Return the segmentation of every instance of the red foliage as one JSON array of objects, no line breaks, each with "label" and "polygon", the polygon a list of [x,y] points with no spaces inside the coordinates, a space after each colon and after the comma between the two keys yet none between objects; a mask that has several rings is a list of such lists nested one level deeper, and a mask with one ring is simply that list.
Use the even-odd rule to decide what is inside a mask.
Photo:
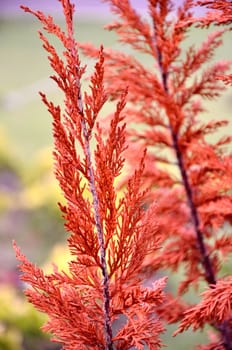
[{"label": "red foliage", "polygon": [[218,25],[225,25],[232,24],[232,4],[230,0],[221,0],[213,1],[203,0],[199,0],[198,3],[201,6],[206,6],[208,10],[209,9],[212,11],[207,12],[206,17],[205,15],[203,19],[202,17],[202,23],[206,26],[210,25],[211,23],[215,23]]},{"label": "red foliage", "polygon": [[[206,6],[207,8],[211,10],[212,11],[207,12],[207,15],[203,17],[200,21],[202,26],[208,26],[213,23],[217,25],[230,25],[230,30],[232,30],[232,5],[231,0],[210,1],[204,0],[200,0],[202,1],[198,1],[198,4],[202,6]],[[225,84],[232,85],[232,74],[227,74],[229,75],[219,75],[217,78],[223,81]]]},{"label": "red foliage", "polygon": [[[210,100],[219,97],[224,88],[217,79],[229,69],[229,62],[218,62],[204,66],[213,56],[215,51],[222,43],[223,30],[219,30],[209,35],[199,48],[192,46],[183,51],[181,44],[187,35],[192,24],[198,21],[191,14],[193,1],[185,1],[174,18],[169,15],[174,6],[171,1],[148,1],[149,20],[142,19],[127,1],[108,0],[114,13],[120,18],[107,28],[110,30],[115,30],[119,36],[119,40],[130,45],[133,49],[151,56],[154,65],[147,67],[133,54],[127,54],[111,50],[106,50],[105,76],[106,88],[112,100],[118,97],[124,86],[128,86],[129,90],[127,109],[127,134],[132,145],[127,153],[127,158],[134,164],[133,154],[138,153],[140,148],[147,147],[147,154],[143,182],[153,186],[153,190],[150,194],[150,200],[155,200],[157,207],[156,213],[159,225],[159,231],[165,237],[165,241],[159,251],[147,259],[144,268],[149,271],[167,268],[177,272],[181,266],[185,268],[185,278],[179,285],[178,294],[183,295],[191,285],[197,287],[201,280],[205,280],[210,286],[217,283],[217,275],[226,255],[231,252],[231,246],[226,245],[230,240],[230,236],[220,234],[227,222],[231,223],[232,215],[231,178],[231,156],[224,147],[231,143],[231,137],[224,137],[216,143],[209,142],[208,135],[215,133],[220,127],[228,125],[228,121],[218,121],[202,122],[199,117],[204,108],[204,99]],[[227,334],[227,330],[215,323],[215,328],[221,332],[223,345],[229,350],[231,341]],[[164,319],[175,322],[182,317],[178,309],[174,307],[171,317],[165,313],[165,303],[162,309]],[[96,57],[96,50],[92,45],[80,44],[84,53],[89,56]],[[166,311],[170,303],[166,302]]]},{"label": "red foliage", "polygon": [[[224,137],[216,142],[209,142],[208,136],[227,124],[227,121],[202,122],[199,117],[204,109],[204,100],[217,99],[225,88],[217,78],[229,69],[229,62],[208,63],[221,43],[224,30],[213,32],[197,49],[194,45],[184,50],[182,44],[190,29],[191,25],[197,21],[192,14],[193,1],[187,0],[176,12],[176,16],[170,16],[171,11],[175,9],[171,0],[147,0],[149,20],[141,17],[127,0],[105,0],[119,19],[107,28],[116,31],[121,42],[130,45],[132,49],[151,57],[152,66],[146,66],[133,55],[111,50],[97,49],[88,44],[77,44],[73,31],[73,7],[68,0],[61,0],[66,21],[66,32],[62,32],[51,17],[24,7],[25,11],[33,14],[40,20],[45,31],[54,35],[63,43],[64,51],[62,58],[41,31],[40,36],[55,74],[52,78],[64,94],[64,110],[50,102],[42,92],[42,99],[53,118],[55,173],[67,203],[59,204],[66,221],[65,225],[70,234],[68,244],[74,259],[69,263],[69,274],[55,270],[49,276],[27,260],[16,246],[17,258],[21,261],[22,279],[33,287],[25,291],[30,301],[40,310],[48,314],[49,320],[44,329],[51,332],[66,350],[77,349],[157,349],[161,346],[160,335],[164,330],[161,320],[168,323],[182,321],[175,335],[192,326],[195,330],[209,324],[218,332],[218,338],[200,349],[232,349],[231,324],[231,278],[217,279],[221,266],[232,250],[230,235],[220,233],[232,220],[232,198],[231,193],[232,169],[231,154],[225,149],[231,143],[231,137]],[[184,280],[179,284],[177,297],[163,292],[167,278],[158,279],[151,288],[145,287],[144,280],[159,270],[177,271],[184,266]],[[82,94],[81,83],[85,69],[80,62],[78,48],[86,54],[97,59],[94,72],[90,80],[90,91]],[[199,304],[189,305],[183,301],[182,296],[192,286],[197,287],[203,280],[208,287]],[[101,123],[98,115],[108,98],[116,102],[116,111]],[[129,176],[123,176],[123,184],[119,193],[116,185],[125,169],[125,158],[130,164]],[[115,329],[116,320],[121,321],[119,329]],[[135,156],[140,156],[141,160],[139,166]]]},{"label": "red foliage", "polygon": [[[98,61],[95,66],[95,71],[91,79],[90,91],[82,96],[80,81],[85,69],[81,67],[76,42],[73,35],[72,20],[74,7],[67,1],[63,0],[62,4],[66,20],[67,32],[63,33],[50,17],[24,7],[25,11],[34,14],[43,24],[45,30],[57,36],[64,46],[63,58],[59,56],[44,34],[40,33],[44,48],[48,52],[50,63],[56,74],[52,78],[64,93],[64,110],[48,101],[46,96],[41,92],[42,99],[53,118],[55,173],[67,203],[60,206],[66,221],[65,227],[71,233],[68,242],[73,259],[69,266],[69,274],[56,271],[50,275],[44,275],[43,271],[32,264],[16,249],[17,257],[21,263],[22,279],[33,287],[25,291],[30,301],[40,310],[48,314],[49,320],[44,329],[52,333],[55,340],[62,343],[65,349],[128,349],[132,346],[142,350],[145,344],[151,349],[157,349],[161,343],[159,336],[164,328],[155,313],[156,308],[164,301],[165,279],[156,280],[152,288],[144,288],[139,273],[141,266],[147,255],[152,253],[160,244],[162,238],[157,229],[154,204],[146,212],[141,206],[145,200],[146,190],[140,190],[144,165],[145,152],[138,168],[130,178],[123,195],[116,194],[115,181],[122,171],[124,164],[123,152],[127,149],[123,111],[125,104],[126,91],[124,91],[117,104],[116,110],[111,120],[108,136],[104,136],[100,125],[96,123],[96,119],[107,98],[103,85],[104,71],[104,51],[100,48]],[[119,331],[113,334],[113,326],[116,320],[123,315],[126,321],[121,326]],[[91,141],[94,137],[96,142],[95,150],[92,151]]]},{"label": "red foliage", "polygon": [[[230,30],[232,30],[232,5],[231,0],[219,0],[215,1],[215,0],[210,1],[206,0],[199,0],[195,3],[210,10],[203,17],[197,18],[191,18],[187,19],[186,24],[188,23],[190,25],[193,23],[198,23],[198,26],[203,27],[208,27],[212,24],[222,26],[228,25]],[[227,85],[232,85],[232,74],[222,75],[218,74],[217,79],[221,80]]]},{"label": "red foliage", "polygon": [[206,322],[212,324],[216,323],[220,324],[222,321],[229,320],[231,316],[232,306],[231,296],[232,290],[232,277],[224,280],[218,280],[217,284],[203,293],[201,302],[197,305],[185,312],[185,315],[176,334],[192,326],[194,330],[203,327]]}]

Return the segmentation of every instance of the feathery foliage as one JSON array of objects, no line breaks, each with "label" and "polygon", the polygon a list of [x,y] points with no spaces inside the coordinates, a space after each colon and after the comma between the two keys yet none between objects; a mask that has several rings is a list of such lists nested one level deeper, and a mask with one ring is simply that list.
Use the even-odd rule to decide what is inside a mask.
[{"label": "feathery foliage", "polygon": [[[210,142],[208,136],[227,125],[227,121],[202,122],[199,117],[204,110],[204,101],[219,98],[225,87],[218,78],[223,77],[224,82],[231,77],[225,75],[230,66],[227,61],[208,64],[215,51],[222,43],[224,28],[211,33],[199,47],[192,45],[183,51],[182,44],[194,23],[206,25],[216,21],[220,24],[231,23],[226,7],[220,7],[220,21],[217,13],[201,19],[193,17],[194,1],[186,0],[177,10],[171,0],[147,0],[148,18],[142,17],[128,0],[105,0],[118,19],[106,28],[117,32],[120,42],[131,46],[133,54],[96,47],[92,45],[77,43],[74,37],[73,20],[74,6],[67,0],[61,0],[66,23],[65,33],[54,21],[52,17],[25,7],[23,9],[37,17],[47,33],[55,35],[65,48],[62,58],[43,33],[39,34],[55,74],[52,78],[64,94],[64,110],[50,102],[42,92],[42,99],[53,118],[55,174],[65,199],[65,204],[60,204],[69,236],[68,243],[73,258],[69,265],[69,274],[55,269],[51,275],[45,275],[41,269],[30,263],[16,246],[17,257],[21,263],[22,279],[32,286],[26,292],[30,301],[40,310],[48,314],[49,320],[44,329],[52,333],[55,340],[61,342],[64,350],[83,349],[157,349],[162,346],[160,338],[166,324],[181,321],[175,335],[193,326],[194,330],[209,324],[216,332],[211,343],[200,349],[232,349],[231,296],[232,290],[231,277],[219,278],[220,267],[232,251],[232,235],[220,232],[227,226],[229,232],[232,218],[232,199],[231,195],[232,171],[231,155],[228,150],[232,137],[224,137],[215,142]],[[144,283],[150,274],[166,270],[177,271],[184,267],[184,279],[179,285],[177,296],[163,292],[167,278],[157,279],[151,287],[146,287]],[[85,55],[96,58],[95,70],[90,79],[90,92],[81,92],[81,82],[86,69],[81,64],[79,56],[80,48]],[[181,297],[193,286],[198,287],[203,280],[207,288],[198,304],[190,305]],[[102,108],[108,99],[116,102],[115,113],[102,120],[100,116]],[[147,67],[134,55],[134,51],[151,56],[153,67]],[[130,170],[125,177],[125,160],[129,162]],[[213,2],[201,2],[214,9]],[[121,182],[120,193],[117,186]],[[221,1],[225,6],[228,1]]]}]

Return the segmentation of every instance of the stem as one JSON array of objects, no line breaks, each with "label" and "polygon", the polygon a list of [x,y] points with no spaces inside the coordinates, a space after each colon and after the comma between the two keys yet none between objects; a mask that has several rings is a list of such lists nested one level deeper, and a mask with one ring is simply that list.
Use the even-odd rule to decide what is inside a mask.
[{"label": "stem", "polygon": [[[169,121],[169,126],[173,143],[173,147],[176,153],[177,163],[181,173],[182,181],[186,193],[188,205],[189,205],[191,216],[192,221],[197,238],[198,244],[202,259],[202,264],[204,268],[206,281],[211,285],[216,285],[216,280],[214,272],[212,266],[204,241],[203,233],[200,229],[200,222],[198,213],[196,207],[194,203],[191,185],[189,181],[188,175],[184,165],[184,161],[178,142],[178,136],[170,122]],[[167,78],[168,76],[166,72],[164,72],[162,62],[162,55],[159,50],[158,57],[158,61],[160,69],[162,76],[162,81],[165,92],[169,94],[167,83]]]},{"label": "stem", "polygon": [[94,171],[92,161],[89,139],[90,136],[84,116],[83,106],[80,88],[79,85],[78,107],[82,116],[82,127],[84,139],[85,154],[87,159],[89,180],[91,194],[93,199],[94,217],[96,225],[98,239],[99,243],[100,251],[100,258],[101,268],[103,279],[103,305],[104,319],[105,335],[106,345],[105,350],[114,350],[112,338],[112,330],[110,314],[110,303],[109,280],[109,276],[107,270],[106,256],[104,238],[103,230],[100,217],[100,209],[99,200],[95,183]]},{"label": "stem", "polygon": [[[76,88],[78,92],[78,96],[77,103],[78,110],[81,116],[81,122],[83,134],[84,142],[84,150],[86,157],[88,169],[89,180],[90,190],[92,195],[93,201],[94,217],[96,226],[97,234],[100,250],[100,258],[101,268],[103,279],[103,308],[104,318],[105,340],[106,344],[105,346],[105,350],[114,350],[112,338],[112,330],[110,314],[110,301],[109,280],[109,276],[107,271],[106,254],[105,249],[103,229],[101,224],[100,213],[100,209],[99,200],[95,183],[95,179],[93,166],[90,148],[90,141],[89,143],[90,135],[85,118],[84,117],[84,111],[81,93],[81,87],[79,75],[79,66],[77,65],[75,66],[76,74]],[[69,4],[66,8],[64,7],[64,12],[68,13],[68,17],[66,17],[66,23],[68,35],[70,39],[70,52],[75,63],[79,62],[78,53],[75,47],[75,43],[73,25],[72,11]],[[66,10],[68,7],[69,11],[65,11]]]},{"label": "stem", "polygon": [[188,204],[189,205],[192,221],[197,238],[198,244],[202,259],[202,264],[204,268],[205,272],[205,278],[209,285],[216,285],[216,280],[214,272],[212,266],[204,241],[203,233],[200,229],[200,222],[198,212],[193,200],[192,190],[184,164],[182,154],[179,147],[178,142],[178,138],[171,125],[170,126],[173,143],[173,147],[176,153],[177,161],[180,170],[183,183],[186,192]]},{"label": "stem", "polygon": [[89,180],[90,188],[93,200],[94,214],[95,221],[96,225],[97,233],[100,249],[100,257],[101,267],[103,279],[103,307],[105,324],[106,340],[106,345],[105,350],[113,350],[112,333],[111,321],[110,316],[110,303],[109,280],[109,276],[107,271],[107,267],[105,249],[104,238],[103,231],[100,218],[99,201],[97,192],[95,182],[94,172],[92,162],[88,134],[86,122],[83,118],[82,123],[85,145],[85,149],[87,160],[88,166]]},{"label": "stem", "polygon": [[[201,262],[205,272],[205,278],[208,284],[211,286],[215,285],[217,281],[207,250],[204,240],[204,235],[200,228],[200,221],[198,212],[196,207],[194,203],[193,195],[191,186],[186,169],[185,169],[183,157],[178,143],[178,135],[175,131],[170,121],[169,120],[169,125],[174,149],[176,154],[177,162],[181,174],[183,186],[184,186],[190,211],[192,221],[193,225],[195,231],[200,252],[201,256]],[[230,329],[228,321],[225,321],[218,325],[214,325],[217,330],[221,333],[222,339],[222,344],[226,350],[232,350],[232,345],[230,337]],[[168,96],[169,92],[167,82],[168,76],[167,72],[164,71],[162,61],[162,54],[156,44],[157,56],[162,79],[162,82],[164,90]]]}]

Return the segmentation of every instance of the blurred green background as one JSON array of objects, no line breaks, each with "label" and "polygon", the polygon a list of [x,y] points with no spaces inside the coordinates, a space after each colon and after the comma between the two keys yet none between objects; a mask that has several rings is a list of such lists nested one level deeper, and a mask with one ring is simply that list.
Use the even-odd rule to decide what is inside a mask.
[{"label": "blurred green background", "polygon": [[[13,238],[30,260],[41,265],[46,265],[48,261],[55,261],[62,264],[61,257],[65,256],[63,245],[67,235],[64,231],[61,216],[57,207],[57,203],[62,198],[52,172],[52,143],[51,120],[50,116],[41,102],[37,91],[47,92],[49,98],[57,102],[62,101],[62,97],[48,77],[52,73],[47,62],[46,55],[36,34],[39,24],[28,15],[16,17],[0,17],[0,76],[1,80],[0,87],[0,251],[0,350],[50,350],[59,349],[59,345],[50,343],[47,336],[43,335],[39,328],[46,317],[35,311],[24,299],[22,292],[24,287],[19,279],[12,247]],[[119,48],[114,34],[101,29],[107,20],[99,21],[82,17],[76,24],[76,33],[79,41],[90,41],[99,46],[101,42],[106,46]],[[202,118],[222,119],[231,117],[232,105],[232,94],[229,90],[217,101],[211,101],[207,103],[208,113],[202,114]],[[171,327],[164,339],[168,349],[189,349],[204,336],[189,332],[170,340]],[[231,43],[229,34],[225,34],[224,45],[218,49],[216,59],[232,59]],[[198,43],[207,36],[207,31],[193,30],[185,45]],[[93,61],[83,59],[83,64],[87,63],[92,67]],[[147,58],[141,57],[145,64],[152,64]],[[226,133],[232,131],[231,126]]]}]

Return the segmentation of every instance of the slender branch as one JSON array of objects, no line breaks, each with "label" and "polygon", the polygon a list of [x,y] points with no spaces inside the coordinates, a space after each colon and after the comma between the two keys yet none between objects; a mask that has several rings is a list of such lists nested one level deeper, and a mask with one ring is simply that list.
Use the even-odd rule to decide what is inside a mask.
[{"label": "slender branch", "polygon": [[[105,350],[114,350],[112,338],[112,330],[110,314],[110,303],[109,280],[109,276],[107,270],[106,256],[104,238],[103,230],[100,217],[100,211],[99,200],[95,183],[95,179],[93,166],[90,147],[90,133],[88,129],[86,121],[84,117],[84,111],[82,98],[81,93],[81,86],[79,78],[79,67],[78,65],[75,67],[76,71],[76,87],[78,92],[78,96],[77,103],[78,110],[81,116],[81,122],[83,134],[84,142],[84,149],[87,161],[88,172],[90,189],[92,195],[93,201],[94,216],[100,250],[100,258],[101,268],[103,279],[103,308],[104,318],[105,340],[106,341]],[[78,54],[73,45],[75,44],[74,36],[72,11],[69,6],[69,21],[66,21],[68,35],[70,39],[70,52],[73,58],[73,62],[78,62]]]},{"label": "slender branch", "polygon": [[[171,134],[173,145],[176,155],[178,167],[179,167],[182,179],[182,182],[186,193],[188,205],[189,205],[191,217],[193,225],[195,231],[200,252],[201,256],[201,262],[205,272],[205,278],[208,284],[211,286],[215,285],[217,281],[210,258],[209,257],[206,246],[204,241],[204,237],[203,233],[200,228],[200,221],[198,212],[194,202],[192,190],[188,175],[184,165],[183,157],[179,146],[178,139],[178,135],[175,131],[170,121],[169,126]],[[222,334],[222,343],[226,350],[232,350],[232,345],[231,341],[228,321],[225,321],[220,324],[213,326]],[[169,95],[168,82],[168,73],[164,71],[163,67],[162,58],[162,53],[157,46],[154,39],[154,43],[156,48],[158,62],[164,91]]]},{"label": "slender branch", "polygon": [[85,154],[87,159],[89,180],[91,194],[93,199],[94,217],[96,225],[98,239],[99,243],[100,251],[100,258],[101,268],[103,279],[103,305],[104,317],[105,333],[106,345],[105,350],[114,350],[112,338],[113,338],[110,314],[110,303],[109,280],[109,276],[107,270],[106,256],[104,238],[103,230],[100,217],[100,211],[99,200],[96,187],[92,160],[91,153],[90,149],[89,134],[86,122],[84,115],[82,99],[81,96],[80,87],[79,85],[79,90],[78,105],[80,112],[82,116],[82,127],[84,139]]},{"label": "slender branch", "polygon": [[186,192],[188,204],[190,209],[192,221],[197,238],[198,244],[200,251],[202,259],[202,264],[204,268],[205,272],[205,278],[209,285],[216,285],[216,278],[212,266],[204,241],[203,233],[200,229],[200,222],[199,217],[196,206],[195,206],[193,198],[192,190],[186,170],[184,164],[182,154],[179,147],[178,142],[178,136],[174,131],[171,125],[170,126],[173,143],[173,147],[176,153],[177,160],[179,169],[180,169],[182,179],[184,187]]},{"label": "slender branch", "polygon": [[[209,285],[213,285],[216,284],[216,278],[212,266],[204,241],[204,237],[202,232],[200,229],[200,221],[196,206],[195,206],[193,198],[192,190],[186,169],[185,169],[183,157],[178,143],[178,136],[169,120],[169,126],[171,134],[173,145],[176,155],[177,160],[177,164],[180,170],[182,179],[183,186],[184,186],[191,215],[192,221],[197,238],[198,243],[202,259],[202,264],[204,268],[205,272],[205,278]],[[167,81],[168,81],[168,73],[164,71],[163,67],[162,58],[162,54],[156,44],[156,48],[157,54],[159,67],[161,74],[162,82],[164,90],[168,96],[169,92]]]},{"label": "slender branch", "polygon": [[99,205],[99,201],[95,183],[94,173],[92,163],[91,156],[90,147],[88,139],[88,133],[85,120],[83,119],[82,123],[85,143],[85,149],[87,158],[88,166],[89,178],[90,188],[93,200],[94,214],[97,232],[98,239],[100,248],[100,257],[101,267],[103,278],[103,307],[105,319],[106,341],[106,350],[113,350],[112,334],[112,330],[110,316],[110,303],[109,280],[109,276],[107,270],[106,257],[104,240],[103,231],[100,218]]}]

